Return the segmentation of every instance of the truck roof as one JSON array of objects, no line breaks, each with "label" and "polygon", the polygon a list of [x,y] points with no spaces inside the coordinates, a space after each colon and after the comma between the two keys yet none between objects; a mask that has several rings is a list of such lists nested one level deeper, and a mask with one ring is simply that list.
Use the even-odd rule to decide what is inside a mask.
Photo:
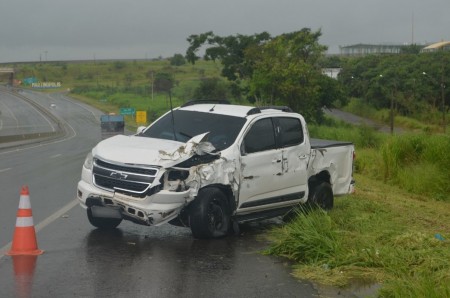
[{"label": "truck roof", "polygon": [[208,112],[226,115],[241,117],[246,117],[248,112],[254,107],[248,106],[226,104],[206,103],[204,104],[198,104],[181,107],[180,110],[196,111],[201,112]]},{"label": "truck roof", "polygon": [[223,115],[235,116],[244,118],[248,116],[263,113],[289,112],[293,112],[290,108],[286,107],[271,106],[267,107],[257,107],[251,106],[237,105],[217,103],[212,102],[210,103],[206,103],[192,104],[180,107],[180,110],[203,112],[215,113]]}]

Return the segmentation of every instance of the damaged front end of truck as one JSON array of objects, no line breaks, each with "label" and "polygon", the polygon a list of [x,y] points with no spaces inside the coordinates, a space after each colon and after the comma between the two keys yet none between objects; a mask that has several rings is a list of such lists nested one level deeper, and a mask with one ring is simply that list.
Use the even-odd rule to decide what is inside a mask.
[{"label": "damaged front end of truck", "polygon": [[[123,219],[143,225],[160,225],[168,222],[178,225],[189,226],[185,210],[197,196],[200,189],[209,185],[224,185],[232,189],[234,185],[237,191],[236,165],[234,160],[229,160],[220,153],[211,143],[207,141],[208,132],[194,137],[182,145],[178,142],[170,142],[172,146],[166,145],[162,146],[162,141],[149,138],[119,136],[103,141],[89,154],[83,167],[82,178],[78,185],[78,198],[82,206],[88,210],[88,218],[95,227],[107,222],[112,222],[111,226],[116,226]],[[130,156],[119,158],[123,144],[128,144],[127,151],[134,150],[134,154]],[[148,147],[152,142],[153,148],[163,148],[153,151],[143,149]],[[110,149],[107,153],[106,148],[115,148],[117,155]],[[123,138],[130,138],[125,143]],[[147,159],[144,165],[140,162]]]}]

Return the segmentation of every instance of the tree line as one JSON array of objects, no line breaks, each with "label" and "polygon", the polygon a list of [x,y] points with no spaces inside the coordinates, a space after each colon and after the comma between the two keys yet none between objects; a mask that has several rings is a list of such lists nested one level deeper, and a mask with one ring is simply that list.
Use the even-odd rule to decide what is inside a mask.
[{"label": "tree line", "polygon": [[[420,53],[419,47],[412,45],[405,47],[400,54],[382,55],[371,55],[363,57],[328,57],[324,54],[328,48],[318,42],[322,31],[311,31],[308,27],[302,30],[273,37],[266,32],[250,35],[217,36],[212,31],[189,36],[186,40],[190,43],[185,56],[187,61],[193,64],[200,59],[220,61],[222,65],[222,76],[228,80],[235,96],[259,105],[267,104],[288,105],[305,116],[311,122],[320,123],[323,119],[322,106],[331,107],[345,105],[351,97],[358,98],[366,104],[379,109],[389,109],[393,101],[396,113],[413,117],[419,114],[437,111],[446,112],[449,94],[448,87],[450,52]],[[342,68],[337,80],[332,79],[322,73],[324,67],[335,67]],[[203,56],[199,55],[199,50],[204,50]]]},{"label": "tree line", "polygon": [[[273,37],[267,32],[251,35],[217,36],[212,31],[188,37],[189,46],[186,52],[187,61],[194,64],[200,59],[219,61],[223,64],[222,75],[230,82],[234,97],[242,98],[258,105],[286,105],[303,114],[308,121],[319,123],[323,120],[322,106],[332,107],[337,101],[345,105],[346,97],[342,85],[322,73],[320,61],[328,48],[318,42],[322,31],[311,31],[308,27],[299,31],[283,34]],[[205,49],[203,56],[198,55],[199,49]]]}]

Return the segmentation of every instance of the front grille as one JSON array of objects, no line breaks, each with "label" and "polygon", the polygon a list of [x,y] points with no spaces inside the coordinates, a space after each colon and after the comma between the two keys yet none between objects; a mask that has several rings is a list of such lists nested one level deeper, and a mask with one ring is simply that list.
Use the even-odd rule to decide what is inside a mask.
[{"label": "front grille", "polygon": [[95,179],[96,184],[105,188],[112,189],[118,189],[127,190],[133,192],[143,192],[148,188],[148,184],[139,183],[131,182],[120,180],[104,177],[97,175],[96,174]]},{"label": "front grille", "polygon": [[138,174],[148,175],[151,176],[155,176],[158,171],[157,169],[151,168],[138,167],[134,167],[127,165],[120,165],[107,162],[104,161],[99,159],[95,159],[95,163],[99,166],[105,168],[107,168],[113,170],[126,172],[130,172]]},{"label": "front grille", "polygon": [[149,189],[150,189],[155,178],[158,172],[158,168],[137,166],[122,164],[116,164],[95,158],[93,168],[93,184],[104,189],[139,197],[144,197]]}]

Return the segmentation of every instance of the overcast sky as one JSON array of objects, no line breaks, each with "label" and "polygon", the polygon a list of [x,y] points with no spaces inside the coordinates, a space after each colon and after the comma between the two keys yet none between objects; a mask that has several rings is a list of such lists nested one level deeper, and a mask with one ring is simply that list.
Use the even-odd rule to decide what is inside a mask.
[{"label": "overcast sky", "polygon": [[330,52],[339,53],[339,47],[359,43],[393,43],[397,44],[422,43],[431,43],[450,39],[450,0],[264,0],[71,0],[2,0],[0,7],[0,62],[73,60],[86,59],[140,59],[172,56],[177,53],[184,54],[188,46],[186,39],[189,35],[212,31],[217,35],[223,36],[239,34],[250,35],[266,31],[273,36],[299,30],[305,27],[322,31],[321,43],[328,46]]}]

